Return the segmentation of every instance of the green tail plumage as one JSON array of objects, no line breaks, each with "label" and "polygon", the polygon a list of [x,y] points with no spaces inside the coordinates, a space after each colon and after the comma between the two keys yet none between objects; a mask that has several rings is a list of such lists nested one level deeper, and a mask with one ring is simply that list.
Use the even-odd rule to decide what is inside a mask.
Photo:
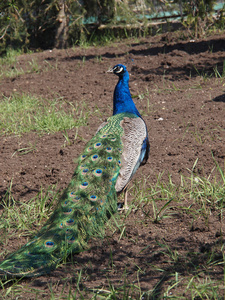
[{"label": "green tail plumage", "polygon": [[78,165],[71,181],[69,185],[62,195],[55,211],[47,223],[36,236],[28,243],[16,252],[12,254],[0,264],[0,274],[8,276],[22,276],[29,277],[48,273],[66,256],[71,253],[79,252],[85,248],[90,237],[95,236],[103,231],[104,224],[110,214],[117,210],[117,194],[115,189],[115,185],[121,166],[121,157],[123,149],[122,137],[123,133],[123,129],[120,124],[124,116],[134,118],[137,116],[126,113],[121,113],[109,118],[107,122],[88,143],[83,153],[78,160]]}]

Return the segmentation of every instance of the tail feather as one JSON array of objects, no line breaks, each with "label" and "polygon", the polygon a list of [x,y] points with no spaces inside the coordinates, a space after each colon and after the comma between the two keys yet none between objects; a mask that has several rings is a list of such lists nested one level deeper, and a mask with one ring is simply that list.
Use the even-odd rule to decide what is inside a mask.
[{"label": "tail feather", "polygon": [[0,263],[0,275],[8,277],[26,277],[37,276],[48,273],[57,266],[57,265],[63,258],[71,253],[76,253],[81,251],[86,248],[88,240],[92,237],[102,235],[104,228],[104,223],[108,219],[108,215],[114,213],[117,209],[117,194],[115,189],[115,185],[120,169],[120,162],[122,147],[121,137],[123,130],[119,124],[123,116],[118,115],[109,118],[107,122],[87,145],[83,153],[78,160],[78,165],[71,181],[59,200],[58,206],[47,223],[33,239],[24,246]]}]

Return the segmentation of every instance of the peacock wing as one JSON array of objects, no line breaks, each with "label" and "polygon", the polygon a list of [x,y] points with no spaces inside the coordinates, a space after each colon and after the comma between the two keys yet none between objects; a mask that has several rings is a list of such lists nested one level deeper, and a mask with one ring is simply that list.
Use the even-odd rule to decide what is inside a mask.
[{"label": "peacock wing", "polygon": [[124,132],[122,137],[123,151],[121,158],[121,162],[122,166],[115,186],[117,192],[122,191],[127,185],[145,158],[145,156],[148,156],[149,149],[148,136],[146,127],[145,123],[142,118],[132,115],[126,116],[126,114],[120,124]]}]

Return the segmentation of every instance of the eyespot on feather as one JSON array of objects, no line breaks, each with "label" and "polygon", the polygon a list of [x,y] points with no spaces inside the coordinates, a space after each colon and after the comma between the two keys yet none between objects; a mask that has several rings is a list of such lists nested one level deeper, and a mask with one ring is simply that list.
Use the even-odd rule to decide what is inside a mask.
[{"label": "eyespot on feather", "polygon": [[82,169],[86,167],[86,164],[82,164],[80,167],[80,169]]},{"label": "eyespot on feather", "polygon": [[86,168],[82,170],[82,175],[86,175],[89,170],[90,169]]},{"label": "eyespot on feather", "polygon": [[69,238],[67,242],[71,244],[72,243],[75,241],[75,237],[72,236],[70,239]]},{"label": "eyespot on feather", "polygon": [[91,161],[96,161],[99,157],[96,153],[95,155],[93,155],[91,159],[93,160]]},{"label": "eyespot on feather", "polygon": [[65,224],[68,226],[72,225],[74,222],[74,220],[73,219],[69,219],[68,222],[67,220]]},{"label": "eyespot on feather", "polygon": [[91,195],[89,198],[90,200],[94,202],[97,201],[97,196],[95,195]]},{"label": "eyespot on feather", "polygon": [[45,244],[46,247],[51,248],[54,246],[54,242],[50,241],[46,241]]},{"label": "eyespot on feather", "polygon": [[92,146],[88,148],[88,152],[92,151],[94,148]]},{"label": "eyespot on feather", "polygon": [[95,147],[96,149],[101,147],[103,145],[99,142],[98,142],[94,145],[94,149]]},{"label": "eyespot on feather", "polygon": [[81,189],[83,189],[87,188],[88,184],[88,182],[83,182],[80,186]]},{"label": "eyespot on feather", "polygon": [[106,150],[108,153],[112,152],[112,147],[107,147]]},{"label": "eyespot on feather", "polygon": [[102,170],[101,169],[97,169],[94,171],[94,175],[98,177],[102,176]]},{"label": "eyespot on feather", "polygon": [[64,211],[64,214],[68,215],[69,214],[73,211],[70,207],[67,211]]}]

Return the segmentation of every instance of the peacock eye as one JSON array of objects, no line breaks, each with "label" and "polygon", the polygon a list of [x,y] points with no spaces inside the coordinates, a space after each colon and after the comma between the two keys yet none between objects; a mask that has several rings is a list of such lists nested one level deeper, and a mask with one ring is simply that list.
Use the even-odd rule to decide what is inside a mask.
[{"label": "peacock eye", "polygon": [[117,73],[121,73],[123,71],[123,67],[117,66],[114,68],[114,72]]}]

